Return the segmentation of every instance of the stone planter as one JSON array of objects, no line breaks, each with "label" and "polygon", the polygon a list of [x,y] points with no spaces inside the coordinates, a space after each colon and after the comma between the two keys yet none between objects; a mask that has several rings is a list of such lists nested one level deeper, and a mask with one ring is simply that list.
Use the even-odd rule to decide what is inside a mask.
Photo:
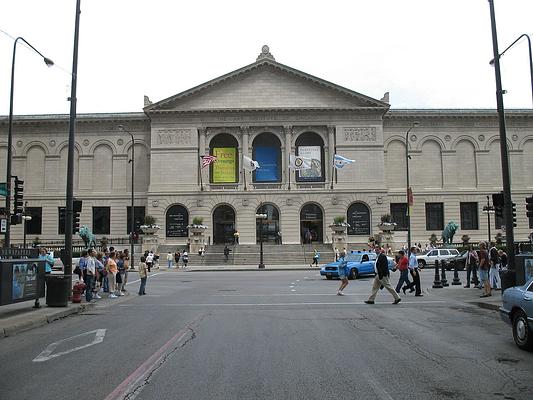
[{"label": "stone planter", "polygon": [[378,226],[379,229],[383,232],[389,232],[394,231],[396,224],[392,223],[380,223]]},{"label": "stone planter", "polygon": [[205,226],[190,226],[188,231],[194,235],[200,235],[204,233],[206,231],[207,227]]},{"label": "stone planter", "polygon": [[147,235],[153,235],[158,232],[160,228],[152,227],[148,227],[144,228],[141,228],[144,234]]},{"label": "stone planter", "polygon": [[333,224],[329,226],[331,228],[333,232],[338,233],[342,233],[346,232],[347,228],[347,226],[346,224],[342,225],[338,224]]}]

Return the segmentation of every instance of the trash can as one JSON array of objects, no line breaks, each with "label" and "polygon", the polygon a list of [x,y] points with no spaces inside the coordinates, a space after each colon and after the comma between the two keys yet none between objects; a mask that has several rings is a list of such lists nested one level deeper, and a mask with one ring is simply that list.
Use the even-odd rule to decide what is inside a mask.
[{"label": "trash can", "polygon": [[47,274],[46,277],[46,304],[50,307],[68,307],[68,299],[69,293],[71,289],[71,277],[63,275],[55,274]]},{"label": "trash can", "polygon": [[515,286],[516,284],[517,277],[516,270],[503,270],[499,272],[500,274],[501,285],[502,293],[508,288]]}]

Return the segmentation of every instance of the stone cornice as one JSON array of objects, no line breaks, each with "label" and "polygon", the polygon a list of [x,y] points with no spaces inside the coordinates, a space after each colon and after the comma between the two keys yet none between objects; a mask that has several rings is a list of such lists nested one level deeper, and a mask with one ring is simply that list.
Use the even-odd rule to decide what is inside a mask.
[{"label": "stone cornice", "polygon": [[[391,120],[413,119],[436,118],[442,119],[481,118],[488,118],[492,119],[497,118],[498,115],[496,109],[390,109],[383,117],[385,122],[392,122]],[[533,118],[533,110],[529,109],[506,109],[505,114],[506,118]]]},{"label": "stone cornice", "polygon": [[[149,123],[150,120],[145,113],[139,112],[133,112],[129,113],[106,113],[84,114],[78,114],[76,117],[77,124],[110,122],[117,123],[131,122],[140,123]],[[68,124],[70,119],[69,114],[43,114],[41,115],[17,115],[13,117],[13,123],[19,125],[38,124]],[[0,124],[8,124],[8,116],[0,116]]]}]

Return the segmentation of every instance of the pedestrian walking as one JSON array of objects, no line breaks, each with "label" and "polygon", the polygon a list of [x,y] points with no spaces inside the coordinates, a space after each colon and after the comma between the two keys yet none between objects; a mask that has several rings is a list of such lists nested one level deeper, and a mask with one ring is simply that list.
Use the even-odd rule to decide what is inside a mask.
[{"label": "pedestrian walking", "polygon": [[336,248],[334,249],[335,257],[335,258],[336,263],[339,259],[340,255],[338,248]]},{"label": "pedestrian walking", "polygon": [[140,285],[138,295],[145,295],[145,288],[148,274],[147,270],[146,259],[144,256],[141,256],[138,268],[138,270],[140,278]]},{"label": "pedestrian walking", "polygon": [[227,262],[229,257],[230,252],[231,250],[227,247],[229,246],[225,245],[223,252],[225,258],[225,262]]},{"label": "pedestrian walking", "polygon": [[317,268],[319,266],[318,262],[320,258],[320,254],[317,249],[314,249],[313,256],[313,261],[311,265],[311,268],[314,264]]},{"label": "pedestrian walking", "polygon": [[388,260],[381,247],[377,246],[375,250],[378,255],[375,265],[376,275],[374,278],[370,297],[364,302],[367,304],[374,304],[376,296],[381,286],[382,286],[390,292],[394,299],[393,304],[397,304],[402,300],[392,287],[390,283],[390,275],[388,265]]},{"label": "pedestrian walking", "polygon": [[234,244],[239,244],[239,237],[240,235],[238,231],[236,229],[233,235],[234,237]]},{"label": "pedestrian walking", "polygon": [[[126,285],[128,280],[128,272],[130,268],[130,262],[129,249],[124,249],[123,253],[124,257],[124,264],[125,272],[123,282],[123,289],[122,289],[125,293],[126,289]],[[132,266],[131,266],[132,268],[134,267]]]},{"label": "pedestrian walking", "polygon": [[177,269],[179,269],[179,263],[181,256],[181,252],[180,254],[179,250],[175,250],[177,251],[174,254],[174,258],[175,264]]},{"label": "pedestrian walking", "polygon": [[116,280],[117,288],[117,292],[119,296],[124,296],[124,289],[126,272],[126,268],[124,260],[124,254],[120,253],[117,260],[117,267],[118,271],[117,274],[117,282]]},{"label": "pedestrian walking", "polygon": [[188,252],[186,251],[184,251],[182,256],[182,260],[184,268],[187,268],[189,259]]},{"label": "pedestrian walking", "polygon": [[417,249],[414,245],[411,249],[411,252],[409,256],[408,263],[409,274],[410,273],[413,280],[410,284],[406,285],[401,289],[405,295],[407,288],[411,292],[415,291],[415,296],[419,297],[423,296],[421,292],[420,273],[420,269],[418,266],[418,262],[416,256]]},{"label": "pedestrian walking", "polygon": [[410,285],[409,276],[408,259],[403,250],[399,250],[399,259],[395,267],[397,269],[400,271],[400,277],[398,282],[396,286],[396,292],[399,294],[403,284]]},{"label": "pedestrian walking", "polygon": [[472,282],[476,288],[480,284],[477,275],[477,270],[479,261],[479,257],[476,251],[474,250],[472,245],[469,245],[467,255],[465,261],[465,265],[467,276],[467,281],[465,286],[464,284],[464,288],[470,288]]},{"label": "pedestrian walking", "polygon": [[169,251],[167,254],[167,266],[169,269],[173,267],[173,256],[171,252]]},{"label": "pedestrian walking", "polygon": [[153,265],[154,255],[151,250],[145,258],[148,271],[149,272],[150,272]]},{"label": "pedestrian walking", "polygon": [[486,248],[486,244],[483,242],[478,246],[480,247],[479,262],[479,276],[484,292],[480,297],[487,297],[491,296],[491,286],[489,280],[489,271],[490,267],[489,260],[489,254]]},{"label": "pedestrian walking", "polygon": [[499,272],[501,262],[499,257],[498,250],[495,243],[491,241],[491,247],[489,251],[489,258],[490,264],[489,277],[491,288],[495,290],[501,290],[501,282]]},{"label": "pedestrian walking", "polygon": [[344,295],[343,291],[349,283],[348,276],[348,265],[346,259],[346,253],[344,252],[343,251],[339,258],[338,274],[341,281],[341,284],[338,290],[337,295],[342,296]]}]

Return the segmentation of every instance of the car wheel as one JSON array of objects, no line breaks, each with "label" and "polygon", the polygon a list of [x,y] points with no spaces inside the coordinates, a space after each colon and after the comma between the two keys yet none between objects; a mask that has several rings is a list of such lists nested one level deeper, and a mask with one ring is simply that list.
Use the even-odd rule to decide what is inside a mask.
[{"label": "car wheel", "polygon": [[418,268],[422,269],[425,268],[426,264],[424,260],[418,260]]},{"label": "car wheel", "polygon": [[326,276],[327,281],[328,280],[332,280],[332,276],[328,275],[330,276]]},{"label": "car wheel", "polygon": [[354,269],[351,269],[348,278],[349,280],[353,280],[357,279],[358,274],[358,270],[356,268],[352,268]]},{"label": "car wheel", "polygon": [[512,322],[513,337],[516,344],[520,349],[527,350],[533,350],[533,333],[529,328],[527,320],[527,317],[521,310],[514,315]]}]

